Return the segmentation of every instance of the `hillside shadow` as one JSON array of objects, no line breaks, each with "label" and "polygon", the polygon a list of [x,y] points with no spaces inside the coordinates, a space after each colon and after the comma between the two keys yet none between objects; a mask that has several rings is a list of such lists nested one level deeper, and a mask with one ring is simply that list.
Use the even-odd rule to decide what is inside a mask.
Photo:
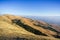
[{"label": "hillside shadow", "polygon": [[20,21],[22,20],[15,19],[11,21],[14,23],[15,23],[21,27],[22,27],[26,30],[37,35],[41,35],[46,36],[48,35],[44,34],[38,30],[37,30],[33,28],[28,25],[25,24]]}]

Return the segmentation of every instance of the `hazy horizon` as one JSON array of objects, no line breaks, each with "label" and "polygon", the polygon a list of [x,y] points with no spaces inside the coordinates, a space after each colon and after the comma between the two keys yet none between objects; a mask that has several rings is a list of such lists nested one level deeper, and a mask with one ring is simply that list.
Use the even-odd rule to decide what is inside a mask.
[{"label": "hazy horizon", "polygon": [[25,16],[26,18],[30,18],[34,20],[43,21],[47,23],[52,24],[59,25],[60,27],[60,16]]}]

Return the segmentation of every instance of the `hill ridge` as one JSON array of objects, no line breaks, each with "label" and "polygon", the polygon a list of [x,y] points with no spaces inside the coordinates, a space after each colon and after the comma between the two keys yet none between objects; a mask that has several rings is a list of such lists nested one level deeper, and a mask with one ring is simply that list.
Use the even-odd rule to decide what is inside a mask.
[{"label": "hill ridge", "polygon": [[[47,24],[45,25],[41,23],[38,21],[27,18],[18,16],[10,15],[4,15],[0,16],[1,21],[0,19],[0,27],[2,26],[2,28],[0,28],[2,30],[0,30],[0,31],[3,30],[1,34],[1,36],[3,36],[5,32],[5,37],[6,36],[10,36],[13,37],[12,34],[14,34],[14,36],[18,36],[19,38],[19,35],[24,34],[21,36],[25,35],[28,36],[26,35],[31,35],[37,37],[39,38],[37,39],[41,39],[38,37],[43,36],[44,36],[43,39],[46,35],[46,37],[51,37],[53,39],[55,39],[55,36],[57,36],[57,32],[52,31],[47,29],[44,29],[44,28],[40,26],[36,26],[36,25],[40,25],[40,24],[45,26],[49,25]],[[9,30],[11,32],[8,32]],[[58,37],[60,35],[59,33]],[[6,32],[3,31],[5,31],[6,30]],[[50,38],[46,38],[48,39]],[[9,27],[10,26],[12,27]],[[3,29],[3,27],[4,27],[4,28]],[[7,32],[7,35],[6,33]],[[8,35],[8,34],[9,34],[10,35]],[[8,31],[7,30],[8,29]],[[4,32],[4,33],[3,33],[3,32]]]}]

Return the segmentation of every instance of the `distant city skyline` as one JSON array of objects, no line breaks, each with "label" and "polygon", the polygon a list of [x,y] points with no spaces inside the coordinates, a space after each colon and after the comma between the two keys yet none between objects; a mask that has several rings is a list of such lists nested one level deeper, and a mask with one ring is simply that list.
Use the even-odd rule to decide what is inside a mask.
[{"label": "distant city skyline", "polygon": [[8,14],[21,15],[25,15],[38,16],[60,16],[60,0],[0,0],[0,14]]}]

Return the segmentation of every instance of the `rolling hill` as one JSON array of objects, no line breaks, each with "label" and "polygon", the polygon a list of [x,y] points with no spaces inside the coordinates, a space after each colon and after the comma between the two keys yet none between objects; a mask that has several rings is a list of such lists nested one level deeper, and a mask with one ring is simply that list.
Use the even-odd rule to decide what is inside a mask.
[{"label": "rolling hill", "polygon": [[1,15],[0,18],[0,40],[60,40],[59,37],[60,39],[60,31],[58,30],[56,30],[55,25],[53,28],[53,25],[51,25],[45,22],[41,21],[39,21],[28,18],[25,17],[12,15],[7,14],[5,15]]}]

